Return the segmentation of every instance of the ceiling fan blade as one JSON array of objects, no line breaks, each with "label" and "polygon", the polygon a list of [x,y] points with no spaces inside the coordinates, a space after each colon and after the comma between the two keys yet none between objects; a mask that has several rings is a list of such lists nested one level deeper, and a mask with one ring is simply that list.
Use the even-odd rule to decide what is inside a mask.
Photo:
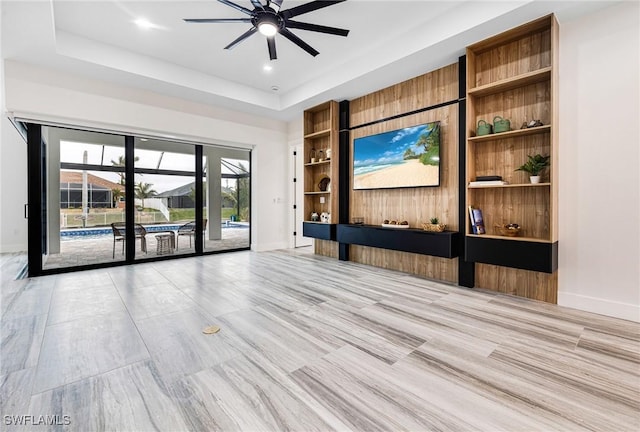
[{"label": "ceiling fan blade", "polygon": [[317,32],[330,34],[334,35],[345,36],[345,37],[349,34],[349,30],[332,27],[300,22],[296,21],[288,20],[286,23],[286,27]]},{"label": "ceiling fan blade", "polygon": [[241,42],[257,32],[257,31],[256,27],[253,27],[232,42],[223,49],[231,49],[233,48]]},{"label": "ceiling fan blade", "polygon": [[276,13],[280,10],[283,0],[267,0],[267,6],[274,10]]},{"label": "ceiling fan blade", "polygon": [[234,3],[228,0],[218,0],[218,1],[235,9],[249,15],[253,15],[253,11],[250,10]]},{"label": "ceiling fan blade", "polygon": [[285,28],[280,30],[280,34],[307,52],[311,55],[315,57],[320,53],[305,42],[287,29]]},{"label": "ceiling fan blade", "polygon": [[266,38],[267,42],[270,59],[271,60],[276,60],[277,58],[276,47],[275,40],[275,36],[271,36],[273,37],[268,37]]},{"label": "ceiling fan blade", "polygon": [[262,4],[259,0],[250,0],[254,7],[260,9],[264,10],[264,6]]},{"label": "ceiling fan blade", "polygon": [[307,13],[326,7],[346,1],[347,0],[318,0],[308,3],[280,12],[285,20],[293,17]]},{"label": "ceiling fan blade", "polygon": [[238,22],[239,23],[249,23],[251,22],[251,18],[234,18],[230,19],[184,19],[185,22],[196,23],[234,23]]}]

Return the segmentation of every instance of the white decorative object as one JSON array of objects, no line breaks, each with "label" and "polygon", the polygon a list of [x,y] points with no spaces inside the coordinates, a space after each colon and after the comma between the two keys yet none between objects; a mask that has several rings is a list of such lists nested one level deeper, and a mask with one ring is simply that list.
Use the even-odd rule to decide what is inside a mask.
[{"label": "white decorative object", "polygon": [[320,216],[320,221],[324,223],[330,223],[330,214],[326,212],[322,212]]},{"label": "white decorative object", "polygon": [[391,224],[384,224],[383,222],[382,227],[398,229],[406,229],[410,228],[410,225]]},{"label": "white decorative object", "polygon": [[537,175],[539,176],[530,176],[530,178],[531,184],[536,184],[540,183],[541,177],[541,176]]}]

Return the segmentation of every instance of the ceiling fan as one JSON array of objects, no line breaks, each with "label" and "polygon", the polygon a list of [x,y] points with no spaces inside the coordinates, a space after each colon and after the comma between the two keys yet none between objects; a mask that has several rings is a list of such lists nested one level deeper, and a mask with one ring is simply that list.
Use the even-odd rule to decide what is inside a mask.
[{"label": "ceiling fan", "polygon": [[319,52],[290,31],[289,29],[299,29],[347,37],[349,30],[295,21],[291,18],[342,2],[347,0],[317,0],[285,10],[280,10],[284,0],[267,0],[265,5],[259,0],[250,0],[255,9],[251,10],[227,0],[217,0],[249,16],[245,18],[214,19],[183,19],[190,23],[248,23],[253,24],[251,28],[224,48],[231,49],[258,31],[266,36],[270,60],[277,59],[275,40],[275,34],[280,34],[313,56],[317,56]]}]

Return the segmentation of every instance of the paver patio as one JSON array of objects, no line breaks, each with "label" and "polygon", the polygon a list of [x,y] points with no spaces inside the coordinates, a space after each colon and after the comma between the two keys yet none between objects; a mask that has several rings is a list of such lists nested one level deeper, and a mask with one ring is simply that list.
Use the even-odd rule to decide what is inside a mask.
[{"label": "paver patio", "polygon": [[[48,269],[69,267],[109,262],[124,261],[121,242],[117,242],[115,246],[115,257],[112,256],[113,250],[113,235],[105,235],[98,238],[81,238],[61,241],[60,246],[60,253],[48,255],[43,263],[43,268]],[[205,252],[212,251],[218,251],[250,247],[249,232],[249,226],[239,228],[222,228],[222,240],[205,240]],[[147,253],[142,252],[140,240],[136,240],[136,259],[142,260],[158,256],[156,235],[150,231],[146,236]],[[195,252],[193,244],[189,248],[189,239],[182,237],[178,242],[179,249],[174,250],[173,255],[188,254]]]}]

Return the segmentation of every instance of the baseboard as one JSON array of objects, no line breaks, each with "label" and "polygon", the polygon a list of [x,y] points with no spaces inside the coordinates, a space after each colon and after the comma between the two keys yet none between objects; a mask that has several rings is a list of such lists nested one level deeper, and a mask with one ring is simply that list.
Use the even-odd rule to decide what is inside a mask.
[{"label": "baseboard", "polygon": [[591,297],[573,293],[568,293],[558,292],[558,305],[618,318],[638,322],[640,322],[640,305],[627,303],[617,302],[601,298]]},{"label": "baseboard", "polygon": [[269,251],[283,249],[289,249],[288,241],[282,241],[280,242],[276,242],[260,244],[255,244],[255,243],[250,246],[253,251],[260,252]]}]

